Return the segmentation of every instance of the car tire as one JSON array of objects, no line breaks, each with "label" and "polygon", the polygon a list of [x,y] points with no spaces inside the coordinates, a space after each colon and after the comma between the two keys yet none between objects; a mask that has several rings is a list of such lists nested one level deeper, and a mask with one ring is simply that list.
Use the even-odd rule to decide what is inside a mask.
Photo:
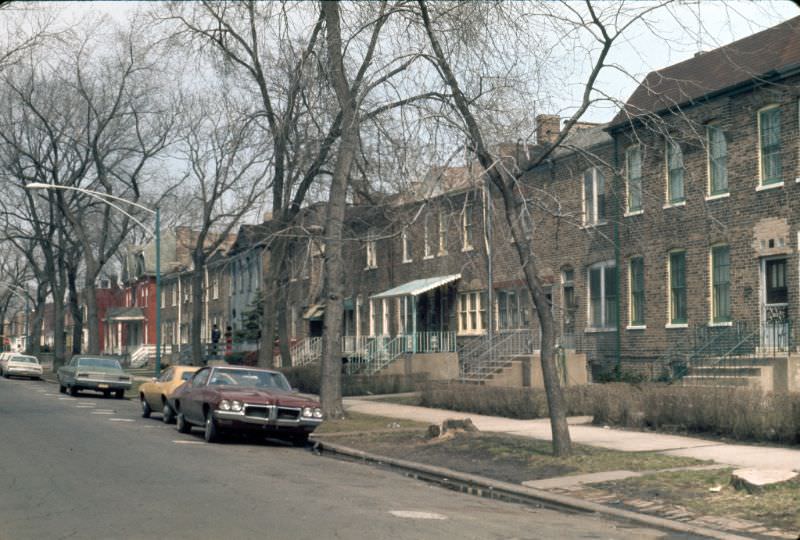
[{"label": "car tire", "polygon": [[179,433],[187,434],[191,432],[191,425],[187,422],[183,413],[178,413],[176,417],[176,428]]},{"label": "car tire", "polygon": [[59,393],[64,394],[66,393],[66,387],[59,382]]},{"label": "car tire", "polygon": [[305,434],[293,435],[290,439],[291,445],[298,447],[304,447],[307,445],[310,433],[303,433]]},{"label": "car tire", "polygon": [[215,422],[211,413],[208,413],[206,417],[204,436],[205,441],[209,443],[215,443],[220,441],[221,437],[219,430]]},{"label": "car tire", "polygon": [[116,390],[114,393],[114,398],[116,399],[120,399],[120,400],[124,398],[125,391],[121,389],[120,390]]},{"label": "car tire", "polygon": [[140,396],[140,400],[142,416],[144,418],[149,418],[151,415],[152,410],[144,397],[145,396]]},{"label": "car tire", "polygon": [[78,388],[73,385],[68,387],[68,392],[70,396],[74,397],[78,395]]},{"label": "car tire", "polygon": [[169,404],[165,403],[162,412],[162,421],[167,424],[172,424],[175,420],[175,414]]}]

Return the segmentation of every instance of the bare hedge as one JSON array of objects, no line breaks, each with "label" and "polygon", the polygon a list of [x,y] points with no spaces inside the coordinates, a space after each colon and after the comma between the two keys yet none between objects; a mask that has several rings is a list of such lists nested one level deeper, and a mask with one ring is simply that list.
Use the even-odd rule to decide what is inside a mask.
[{"label": "bare hedge", "polygon": [[[800,444],[800,393],[775,393],[766,395],[756,390],[733,388],[698,388],[652,383],[639,384],[610,383],[564,388],[568,415],[593,415],[595,424],[684,433],[709,434],[741,440]],[[424,386],[421,398],[422,405],[473,413],[522,419],[543,418],[547,416],[547,405],[544,391],[539,389],[503,388],[458,384],[430,384]]]}]

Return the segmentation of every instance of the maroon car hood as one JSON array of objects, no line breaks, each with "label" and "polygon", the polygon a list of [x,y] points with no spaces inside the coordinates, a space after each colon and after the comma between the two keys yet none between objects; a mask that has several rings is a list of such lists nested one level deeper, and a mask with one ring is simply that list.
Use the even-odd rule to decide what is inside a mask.
[{"label": "maroon car hood", "polygon": [[290,407],[319,407],[319,402],[296,394],[275,390],[267,390],[262,388],[233,386],[218,386],[213,388],[218,394],[220,399],[235,400],[245,403],[262,404],[266,403]]}]

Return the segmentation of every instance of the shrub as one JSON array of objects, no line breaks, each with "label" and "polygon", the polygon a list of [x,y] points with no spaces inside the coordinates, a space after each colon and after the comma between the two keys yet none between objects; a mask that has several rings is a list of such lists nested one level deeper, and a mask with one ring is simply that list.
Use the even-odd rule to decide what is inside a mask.
[{"label": "shrub", "polygon": [[[421,375],[404,376],[400,375],[375,375],[371,376],[342,374],[342,396],[352,396],[376,394],[388,394],[417,391],[422,384],[427,380],[427,376]],[[310,364],[302,367],[280,368],[293,387],[304,393],[319,394],[321,377],[319,364]]]},{"label": "shrub", "polygon": [[[717,435],[742,440],[788,443],[800,443],[800,393],[775,393],[765,395],[757,390],[734,388],[697,388],[655,383],[635,384],[609,383],[564,388],[568,415],[590,415],[594,417],[594,423],[635,428],[648,428],[664,431]],[[541,389],[523,388],[500,388],[452,383],[448,384],[430,383],[423,387],[421,405],[459,411],[521,419],[542,418],[548,414],[545,392]]]}]

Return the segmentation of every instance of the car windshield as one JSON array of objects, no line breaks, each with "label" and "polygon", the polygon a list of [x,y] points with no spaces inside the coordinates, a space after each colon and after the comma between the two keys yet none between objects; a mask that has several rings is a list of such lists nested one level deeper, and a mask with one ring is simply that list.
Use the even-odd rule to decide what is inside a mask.
[{"label": "car windshield", "polygon": [[25,356],[17,355],[19,356],[15,356],[11,357],[10,361],[20,363],[25,363],[38,364],[38,362],[37,358],[29,356]]},{"label": "car windshield", "polygon": [[190,371],[186,371],[181,374],[181,380],[186,381],[190,380],[193,376],[195,372]]},{"label": "car windshield", "polygon": [[238,369],[234,370],[222,369],[215,369],[208,385],[230,385],[277,389],[290,392],[291,388],[285,377],[281,373],[258,370],[250,370]]},{"label": "car windshield", "polygon": [[82,368],[92,367],[96,368],[121,369],[121,367],[118,361],[113,359],[95,358],[82,358],[78,360],[77,365]]}]

